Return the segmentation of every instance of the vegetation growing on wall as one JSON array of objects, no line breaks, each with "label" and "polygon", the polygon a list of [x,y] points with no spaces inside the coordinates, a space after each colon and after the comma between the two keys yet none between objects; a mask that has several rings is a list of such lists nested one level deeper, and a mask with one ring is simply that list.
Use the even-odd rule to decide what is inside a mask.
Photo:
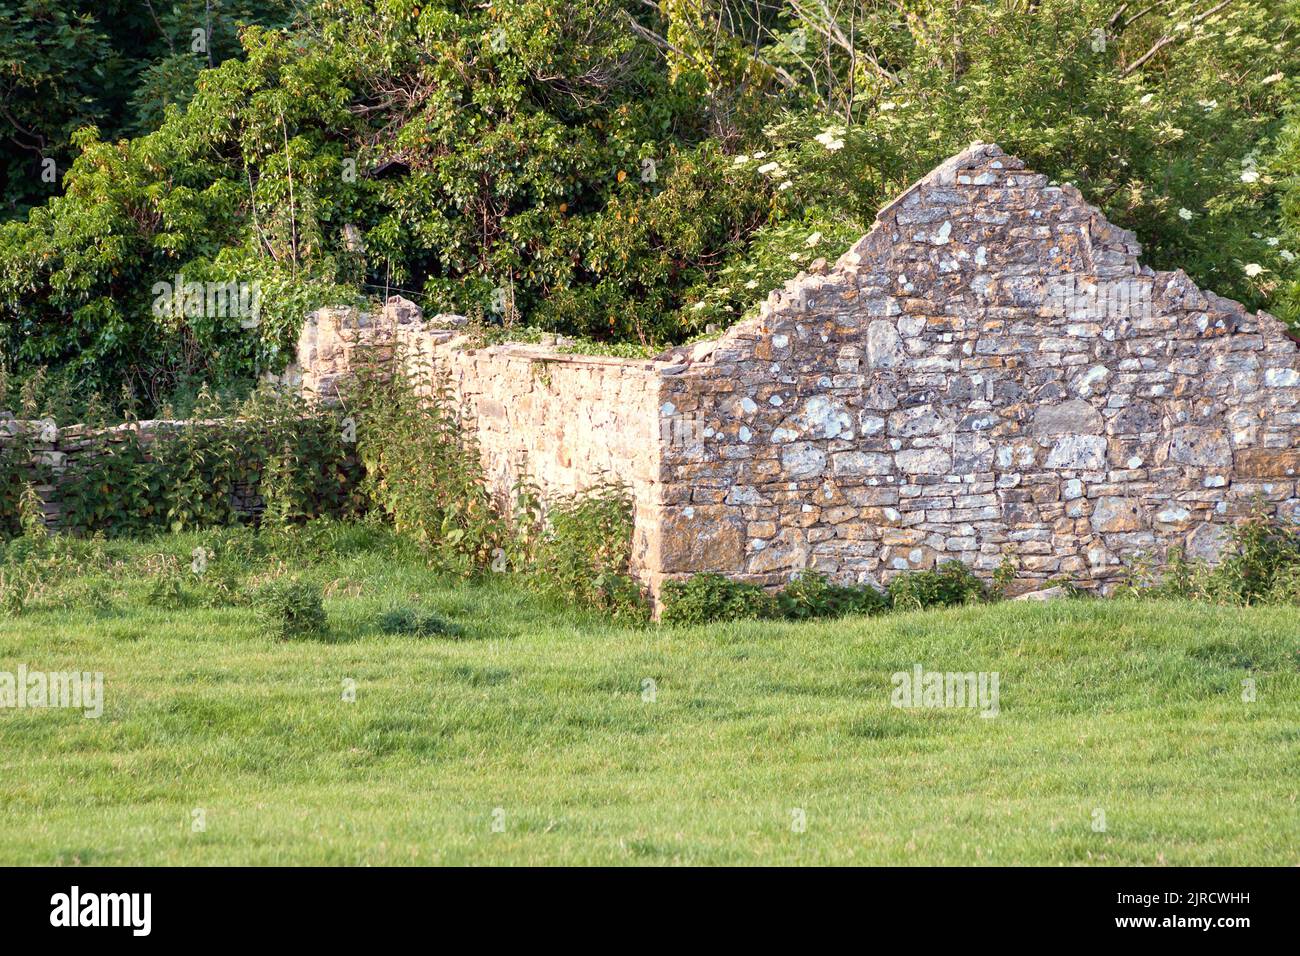
[{"label": "vegetation growing on wall", "polygon": [[1257,510],[1248,520],[1225,530],[1227,542],[1220,560],[1214,566],[1175,551],[1160,570],[1150,561],[1139,562],[1132,568],[1130,580],[1120,593],[1125,596],[1157,599],[1162,598],[1202,601],[1231,605],[1295,605],[1300,603],[1300,531],[1295,524],[1271,518],[1264,510]]},{"label": "vegetation growing on wall", "polygon": [[600,485],[583,493],[552,500],[546,508],[527,475],[517,476],[513,502],[493,499],[470,428],[463,427],[463,413],[443,379],[428,367],[412,366],[409,374],[392,373],[390,369],[406,365],[376,361],[366,365],[361,378],[347,396],[348,420],[356,423],[359,454],[365,468],[364,490],[373,507],[392,522],[396,530],[416,542],[434,566],[463,576],[486,571],[521,573],[535,589],[566,602],[623,617],[644,618],[647,608],[643,590],[631,575],[633,523],[632,504],[626,489],[617,485]]},{"label": "vegetation growing on wall", "polygon": [[661,619],[666,624],[694,625],[718,621],[753,619],[805,620],[881,613],[888,610],[918,610],[982,602],[994,597],[964,562],[948,561],[934,569],[904,573],[893,578],[883,592],[871,584],[841,585],[831,582],[824,573],[809,569],[798,573],[775,595],[754,584],[736,581],[714,573],[697,574],[683,580],[665,583]]}]

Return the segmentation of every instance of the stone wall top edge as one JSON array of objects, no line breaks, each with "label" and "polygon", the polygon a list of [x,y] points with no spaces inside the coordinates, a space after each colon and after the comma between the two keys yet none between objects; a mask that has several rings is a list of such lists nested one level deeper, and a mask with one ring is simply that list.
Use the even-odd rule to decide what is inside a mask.
[{"label": "stone wall top edge", "polygon": [[[549,364],[597,366],[651,372],[673,363],[647,359],[631,359],[614,356],[592,355],[559,351],[552,347],[527,344],[508,344],[471,348],[459,346],[453,341],[441,346],[450,354],[456,354],[468,357],[482,357],[530,362],[544,361]],[[444,330],[430,329],[434,332]]]},{"label": "stone wall top edge", "polygon": [[[759,314],[736,323],[716,338],[696,344],[705,365],[711,356],[729,358],[752,347],[752,340],[771,333],[780,320],[803,314],[796,304],[800,293],[820,291],[846,281],[852,281],[860,266],[871,255],[872,241],[890,228],[890,215],[924,187],[952,185],[961,170],[994,161],[1010,170],[1031,173],[1018,158],[1005,152],[996,144],[976,141],[923,176],[880,209],[869,229],[831,265],[799,272],[769,294],[761,305]],[[1182,282],[1206,301],[1207,311],[1232,315],[1247,322],[1250,327],[1241,330],[1289,338],[1300,348],[1300,335],[1291,332],[1281,320],[1264,310],[1252,311],[1242,304],[1199,286],[1183,270],[1157,271],[1141,263],[1140,251],[1133,257],[1139,272],[1133,277],[1148,280],[1157,288],[1173,282]],[[1092,217],[1096,229],[1115,241],[1137,244],[1133,232],[1114,225],[1072,185],[1051,188],[1066,195],[1072,203]]]}]

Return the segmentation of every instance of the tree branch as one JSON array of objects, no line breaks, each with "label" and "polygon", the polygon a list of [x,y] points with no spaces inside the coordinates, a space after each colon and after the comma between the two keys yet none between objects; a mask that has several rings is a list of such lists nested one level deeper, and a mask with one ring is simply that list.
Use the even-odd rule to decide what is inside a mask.
[{"label": "tree branch", "polygon": [[[1162,49],[1177,41],[1172,34],[1166,34],[1161,36],[1149,50],[1122,71],[1121,76],[1128,76],[1146,63]],[[1192,18],[1189,22],[1189,26],[1196,26],[1231,4],[1232,0],[1222,0],[1207,11]]]}]

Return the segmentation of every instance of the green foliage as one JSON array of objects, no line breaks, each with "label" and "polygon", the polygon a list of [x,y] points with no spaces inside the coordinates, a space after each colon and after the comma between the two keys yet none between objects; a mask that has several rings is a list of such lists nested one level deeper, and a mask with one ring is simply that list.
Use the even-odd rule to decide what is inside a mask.
[{"label": "green foliage", "polygon": [[185,576],[177,570],[170,569],[154,578],[146,601],[150,606],[170,610],[177,610],[190,606],[192,602],[191,597],[186,588]]},{"label": "green foliage", "polygon": [[[738,169],[776,184],[773,214],[717,273],[718,283],[700,289],[699,306],[712,322],[749,310],[797,266],[824,255],[832,259],[870,224],[881,205],[940,161],[975,139],[997,142],[1042,173],[1077,186],[1115,222],[1138,232],[1148,261],[1158,268],[1185,268],[1199,284],[1253,305],[1268,305],[1279,291],[1275,270],[1298,243],[1279,244],[1276,189],[1282,176],[1267,164],[1284,110],[1293,102],[1298,59],[1294,0],[1273,0],[1210,6],[1185,2],[1122,10],[1102,0],[1055,0],[1027,5],[987,3],[957,7],[931,0],[909,5],[854,0],[819,9],[793,2],[756,8],[740,0],[709,0],[716,16],[674,20],[675,30],[696,32],[687,48],[712,48],[729,58],[733,34],[747,40],[756,61],[778,77],[789,111],[736,148]],[[1295,176],[1294,147],[1281,164]]]},{"label": "green foliage", "polygon": [[455,624],[434,612],[403,606],[390,609],[380,617],[379,628],[384,634],[418,637],[457,637],[461,635],[461,629]]},{"label": "green foliage", "polygon": [[365,466],[363,490],[372,506],[391,521],[397,532],[415,542],[435,567],[465,576],[491,569],[524,573],[536,589],[568,602],[623,618],[644,618],[647,608],[641,588],[630,575],[634,507],[623,486],[602,484],[584,493],[555,500],[545,512],[538,491],[524,474],[517,477],[513,507],[492,499],[472,428],[466,428],[445,381],[432,369],[416,365],[412,372],[393,372],[406,364],[375,360],[367,363],[347,399],[356,428],[358,453]]},{"label": "green foliage", "polygon": [[681,581],[667,582],[663,588],[662,624],[694,624],[754,618],[800,620],[883,613],[888,610],[916,610],[984,601],[991,597],[989,590],[967,565],[954,559],[931,571],[908,572],[892,579],[885,595],[869,584],[836,585],[820,572],[805,569],[774,595],[759,586],[733,580],[717,574],[699,574]]},{"label": "green foliage", "polygon": [[1158,570],[1150,561],[1135,562],[1120,593],[1130,597],[1183,599],[1231,605],[1300,605],[1300,527],[1286,523],[1272,515],[1261,505],[1244,521],[1230,529],[1219,563],[1212,565],[1204,561],[1189,559],[1181,549],[1172,549],[1163,568]]},{"label": "green foliage", "polygon": [[360,489],[361,469],[355,451],[354,436],[343,415],[305,404],[298,396],[273,389],[258,392],[244,406],[237,420],[238,435],[244,449],[237,483],[248,489],[255,485],[264,507],[261,524],[290,528],[323,516],[346,517],[359,513],[364,504]]},{"label": "green foliage", "polygon": [[[245,379],[283,363],[307,309],[384,289],[405,290],[431,311],[473,312],[644,353],[738,320],[798,268],[837,257],[899,190],[974,138],[994,140],[1058,181],[1074,183],[1114,221],[1137,231],[1153,266],[1185,269],[1201,284],[1254,306],[1289,302],[1295,203],[1283,195],[1295,173],[1294,134],[1280,133],[1298,63],[1294,0],[1245,0],[1210,12],[1186,1],[1121,14],[1103,0],[952,6],[929,0],[903,7],[877,0],[848,0],[809,19],[807,4],[750,4],[736,0],[651,4],[621,0],[574,6],[539,0],[471,7],[454,0],[318,0],[291,30],[250,27],[240,35],[244,53],[198,75],[195,96],[147,135],[116,143],[83,129],[61,195],[0,230],[0,350],[11,365],[66,367],[110,395],[129,379],[150,409],[184,381]],[[264,306],[256,327],[202,310],[154,310],[178,275],[187,280],[259,283]],[[178,65],[158,61],[159,77]]]},{"label": "green foliage", "polygon": [[547,521],[538,544],[530,580],[536,589],[577,606],[599,610],[617,619],[643,620],[649,612],[641,587],[630,574],[633,533],[633,503],[625,486],[603,483],[580,495],[563,497],[552,503],[547,514]]},{"label": "green foliage", "polygon": [[1260,279],[1266,286],[1277,289],[1275,312],[1295,329],[1300,329],[1300,99],[1293,85],[1287,121],[1278,138],[1277,148],[1268,165],[1267,173],[1279,183],[1280,229],[1278,235],[1264,238],[1270,248],[1268,255],[1257,262],[1264,271],[1260,273]]},{"label": "green foliage", "polygon": [[409,374],[387,374],[391,366],[378,362],[364,375],[351,399],[359,455],[365,467],[364,490],[372,504],[389,517],[398,532],[413,539],[437,567],[465,575],[486,568],[507,537],[507,524],[491,499],[472,431],[461,427],[460,413],[453,407],[451,394],[443,381],[430,369],[418,368]]},{"label": "green foliage", "polygon": [[327,620],[320,586],[306,581],[279,579],[262,586],[253,597],[254,605],[261,614],[271,635],[279,640],[323,637],[328,634]]},{"label": "green foliage", "polygon": [[140,533],[157,525],[163,519],[162,506],[167,491],[166,470],[147,458],[135,428],[128,426],[113,432],[93,432],[87,437],[86,448],[76,467],[68,471],[60,485],[59,499],[64,511],[64,528],[85,531],[101,530],[117,534]]},{"label": "green foliage", "polygon": [[891,579],[888,588],[890,605],[896,610],[917,610],[982,602],[989,598],[988,590],[984,584],[965,563],[958,560],[951,560],[942,563],[933,570],[910,572]]},{"label": "green foliage", "polygon": [[1017,576],[1018,568],[1014,559],[1008,555],[1003,558],[992,577],[992,585],[990,589],[990,595],[1000,600],[1006,598],[1010,588]]},{"label": "green foliage", "polygon": [[[74,366],[82,377],[104,385],[134,379],[150,403],[189,374],[218,380],[281,364],[307,309],[369,289],[408,288],[439,309],[491,308],[494,288],[510,285],[531,324],[647,341],[696,275],[764,215],[765,198],[719,178],[726,163],[688,97],[668,83],[650,45],[627,28],[624,0],[561,7],[528,0],[501,12],[451,2],[322,0],[294,32],[249,28],[241,35],[246,55],[204,72],[185,111],[171,111],[157,131],[131,141],[104,143],[92,129],[77,134],[80,154],[66,176],[64,194],[0,231],[0,300],[6,304],[0,337],[10,362]],[[260,282],[264,306],[256,329],[242,328],[236,317],[155,312],[158,285],[179,275],[190,281]],[[379,178],[367,174],[392,159],[410,173]],[[357,226],[360,246],[343,238],[348,224]]]},{"label": "green foliage", "polygon": [[686,579],[665,582],[661,595],[663,603],[660,622],[667,625],[693,625],[747,619],[762,619],[775,617],[780,609],[776,600],[760,586],[737,581],[715,573],[701,573]]},{"label": "green foliage", "polygon": [[331,557],[372,551],[413,558],[421,552],[409,540],[399,537],[377,512],[367,511],[361,517],[342,520],[330,515],[324,515],[300,525],[279,526],[262,524],[254,535],[249,527],[222,529],[207,533],[207,537],[217,542],[218,553],[237,553],[245,563],[255,563],[266,558],[283,568],[314,566]]},{"label": "green foliage", "polygon": [[884,612],[887,606],[885,599],[875,588],[865,584],[854,586],[838,585],[830,582],[825,574],[806,569],[796,576],[777,596],[781,617],[791,620],[840,617],[851,614],[868,615]]},{"label": "green foliage", "polygon": [[[294,6],[292,0],[158,0],[0,0],[0,104],[0,125],[5,133],[0,142],[0,219],[49,198],[74,155],[71,135],[81,126],[97,124],[113,137],[156,129],[168,104],[184,105],[192,95],[199,71],[239,53],[238,22],[283,22]],[[52,160],[56,177],[47,183],[42,162]],[[203,43],[196,43],[194,29],[204,30]]]},{"label": "green foliage", "polygon": [[[19,537],[0,541],[0,610],[14,617],[32,605],[47,602],[53,592],[84,575],[101,571],[113,561],[112,554],[105,540],[99,536],[80,539],[48,533],[40,511],[40,502],[33,489],[28,485],[20,511],[23,534]],[[75,602],[63,599],[56,605],[66,608],[86,603],[93,595],[80,594]]]},{"label": "green foliage", "polygon": [[[359,463],[337,415],[275,390],[261,390],[242,403],[228,403],[202,392],[190,422],[157,424],[147,447],[134,420],[113,428],[82,426],[61,432],[63,441],[80,440],[84,448],[56,482],[56,497],[62,508],[61,530],[74,533],[138,534],[161,527],[176,531],[233,524],[256,517],[239,509],[263,505],[261,521],[279,526],[301,523],[323,515],[346,516],[361,510]],[[0,513],[0,537],[19,533],[16,502],[27,485],[46,473],[46,468],[33,467],[29,435],[0,449],[0,503],[10,502]]]},{"label": "green foliage", "polygon": [[[21,504],[29,484],[29,463],[32,457],[24,440],[0,444],[0,540],[22,533]],[[4,428],[4,423],[0,421],[0,428]]]}]

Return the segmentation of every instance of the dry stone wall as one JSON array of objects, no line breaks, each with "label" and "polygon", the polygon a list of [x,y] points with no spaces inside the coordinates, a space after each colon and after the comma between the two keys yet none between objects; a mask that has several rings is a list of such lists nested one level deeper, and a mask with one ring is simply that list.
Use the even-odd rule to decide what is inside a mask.
[{"label": "dry stone wall", "polygon": [[637,498],[638,571],[656,593],[663,580],[709,570],[772,586],[811,566],[842,580],[884,583],[895,574],[958,558],[987,574],[1009,559],[1026,587],[1060,575],[1103,590],[1138,552],[1163,560],[1173,545],[1212,560],[1223,544],[1225,529],[1259,505],[1288,520],[1300,519],[1300,353],[1278,320],[1196,288],[1183,272],[1155,272],[1141,265],[1135,236],[1110,224],[1070,186],[1054,186],[993,145],[976,144],[940,166],[880,212],[872,230],[831,266],[821,261],[769,297],[757,318],[738,324],[716,341],[674,350],[653,363],[590,359],[533,346],[469,349],[454,316],[424,320],[410,304],[397,299],[377,318],[326,309],[310,318],[299,353],[306,387],[325,395],[350,371],[358,345],[392,346],[440,365],[474,414],[488,472],[501,491],[523,470],[551,494],[577,491],[607,477],[626,481]]}]

